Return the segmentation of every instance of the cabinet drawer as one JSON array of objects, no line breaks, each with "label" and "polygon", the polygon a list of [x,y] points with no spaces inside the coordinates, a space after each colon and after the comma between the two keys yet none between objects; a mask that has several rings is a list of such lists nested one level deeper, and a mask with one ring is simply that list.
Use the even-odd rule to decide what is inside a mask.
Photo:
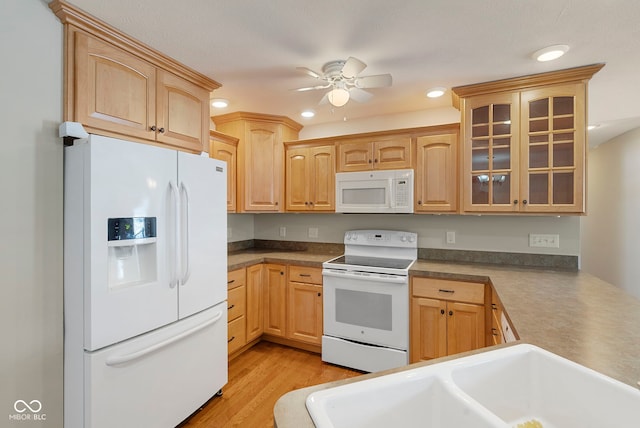
[{"label": "cabinet drawer", "polygon": [[243,267],[242,269],[238,269],[233,271],[228,272],[227,276],[228,278],[228,289],[230,290],[237,287],[246,285],[246,271]]},{"label": "cabinet drawer", "polygon": [[245,286],[241,286],[232,289],[228,291],[228,321],[232,321],[241,316],[245,315],[246,307],[246,296],[245,292],[246,290]]},{"label": "cabinet drawer", "polygon": [[423,297],[436,299],[471,303],[484,304],[484,284],[458,281],[436,279],[430,278],[413,278],[412,283],[413,295],[419,297]]},{"label": "cabinet drawer", "polygon": [[320,268],[299,266],[289,266],[289,281],[298,282],[308,283],[322,285],[322,271]]},{"label": "cabinet drawer", "polygon": [[228,354],[232,354],[232,353],[246,344],[246,318],[242,316],[228,323]]}]

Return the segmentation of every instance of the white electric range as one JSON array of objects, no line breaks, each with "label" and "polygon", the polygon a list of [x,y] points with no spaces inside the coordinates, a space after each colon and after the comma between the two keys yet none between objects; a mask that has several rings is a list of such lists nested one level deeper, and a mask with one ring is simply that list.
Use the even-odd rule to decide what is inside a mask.
[{"label": "white electric range", "polygon": [[409,270],[417,257],[417,234],[410,232],[382,230],[352,230],[345,233],[345,254],[323,263],[323,276],[324,332],[322,342],[322,360],[328,362],[369,372],[379,371],[408,364],[409,334]]}]

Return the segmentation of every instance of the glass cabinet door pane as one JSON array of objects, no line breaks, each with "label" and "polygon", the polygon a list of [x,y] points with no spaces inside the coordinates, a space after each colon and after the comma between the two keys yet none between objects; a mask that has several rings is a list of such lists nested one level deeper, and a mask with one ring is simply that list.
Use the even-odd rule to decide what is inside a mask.
[{"label": "glass cabinet door pane", "polygon": [[545,168],[549,166],[548,158],[549,154],[548,144],[540,144],[536,145],[529,145],[529,168]]},{"label": "glass cabinet door pane", "polygon": [[574,173],[569,171],[570,172],[557,172],[553,174],[553,204],[559,204],[557,205],[565,204],[570,205],[574,203]]},{"label": "glass cabinet door pane", "polygon": [[497,174],[493,175],[491,182],[493,195],[492,202],[494,204],[511,204],[510,197],[511,182],[509,173],[505,173],[503,174]]},{"label": "glass cabinet door pane", "polygon": [[509,122],[510,124],[511,118],[511,106],[508,104],[493,104],[493,123],[502,123]]},{"label": "glass cabinet door pane", "polygon": [[510,161],[510,147],[502,147],[498,148],[494,148],[493,152],[492,161],[492,170],[499,170],[510,169],[511,162]]},{"label": "glass cabinet door pane", "polygon": [[485,171],[489,169],[489,148],[483,149],[472,150],[472,171]]},{"label": "glass cabinet door pane", "polygon": [[534,101],[530,102],[529,107],[529,118],[545,118],[549,116],[548,98],[543,98],[545,99],[541,99]]},{"label": "glass cabinet door pane", "polygon": [[554,144],[553,149],[553,167],[569,167],[574,166],[574,143],[568,143]]},{"label": "glass cabinet door pane", "polygon": [[472,109],[472,125],[485,124],[489,123],[489,106],[484,106]]},{"label": "glass cabinet door pane", "polygon": [[529,197],[528,204],[549,204],[549,195],[548,193],[549,177],[547,172],[538,174],[536,173],[529,174]]},{"label": "glass cabinet door pane", "polygon": [[489,201],[489,175],[485,174],[472,175],[472,193],[471,198],[473,204],[486,205]]},{"label": "glass cabinet door pane", "polygon": [[560,96],[553,98],[553,106],[554,116],[561,115],[574,115],[574,97],[570,96],[566,97]]}]

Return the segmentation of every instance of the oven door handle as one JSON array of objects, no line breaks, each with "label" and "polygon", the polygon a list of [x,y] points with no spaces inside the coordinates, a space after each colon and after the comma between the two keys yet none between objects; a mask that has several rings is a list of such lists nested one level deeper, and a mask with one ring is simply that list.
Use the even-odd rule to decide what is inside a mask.
[{"label": "oven door handle", "polygon": [[408,282],[408,278],[406,276],[402,276],[388,275],[372,273],[356,273],[348,272],[337,270],[329,270],[325,269],[322,273],[323,277],[327,277],[367,281],[372,281],[390,283],[401,284],[405,284]]}]

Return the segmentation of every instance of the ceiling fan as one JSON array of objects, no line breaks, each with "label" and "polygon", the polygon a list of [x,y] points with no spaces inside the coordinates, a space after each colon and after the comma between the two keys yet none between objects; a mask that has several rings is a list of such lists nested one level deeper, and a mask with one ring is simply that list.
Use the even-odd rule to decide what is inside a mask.
[{"label": "ceiling fan", "polygon": [[323,65],[321,74],[305,67],[297,67],[297,69],[315,78],[327,82],[321,85],[312,86],[295,89],[297,91],[304,91],[324,89],[330,89],[321,100],[320,104],[328,102],[337,107],[343,106],[351,99],[360,102],[366,102],[374,95],[363,89],[387,87],[392,85],[392,76],[389,74],[385,74],[365,76],[357,76],[366,68],[366,64],[354,57],[350,57],[346,60],[337,60],[329,62]]}]

